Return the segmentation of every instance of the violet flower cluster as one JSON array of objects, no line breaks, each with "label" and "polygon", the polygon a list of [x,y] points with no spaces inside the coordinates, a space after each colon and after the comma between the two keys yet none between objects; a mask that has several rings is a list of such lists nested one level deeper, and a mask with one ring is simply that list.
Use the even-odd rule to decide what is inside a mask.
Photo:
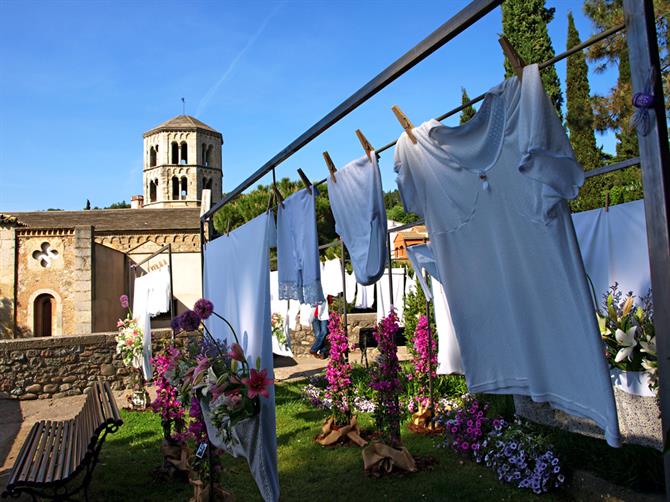
[{"label": "violet flower cluster", "polygon": [[156,376],[154,379],[157,389],[157,396],[150,406],[154,412],[160,415],[165,439],[179,439],[185,425],[184,412],[184,408],[178,397],[178,389],[170,383],[177,363],[180,356],[180,351],[170,345],[164,351],[151,358],[151,363],[155,368]]},{"label": "violet flower cluster", "polygon": [[[326,390],[316,385],[310,383],[304,386],[302,393],[305,400],[313,406],[320,409],[331,410],[333,409],[333,400],[326,396]],[[356,391],[354,388],[352,392],[354,395],[351,401],[350,409],[362,413],[374,413],[376,408],[375,402],[363,396],[356,395]]]},{"label": "violet flower cluster", "polygon": [[498,420],[491,421],[486,415],[488,408],[488,404],[483,404],[475,399],[467,399],[462,407],[450,411],[438,418],[438,423],[445,428],[446,434],[445,445],[460,453],[476,457],[478,451],[482,449],[482,444],[491,430],[500,425]]},{"label": "violet flower cluster", "polygon": [[560,461],[549,445],[545,445],[541,438],[534,436],[515,426],[504,423],[500,428],[491,432],[482,446],[482,453],[477,461],[494,470],[499,480],[512,484],[523,489],[530,489],[537,494],[544,493],[564,485],[565,477],[561,470]]},{"label": "violet flower cluster", "polygon": [[412,413],[418,411],[419,407],[428,407],[430,400],[430,374],[434,380],[437,375],[437,342],[433,332],[429,328],[428,320],[425,315],[421,315],[417,324],[415,331],[410,340],[411,344],[409,349],[413,357],[413,371],[409,371],[405,376],[408,382],[408,389],[411,393],[407,403],[408,412]]},{"label": "violet flower cluster", "polygon": [[347,425],[351,418],[351,410],[349,405],[351,398],[351,374],[352,368],[348,360],[348,339],[341,322],[340,314],[336,312],[331,312],[328,327],[328,339],[330,347],[330,356],[326,372],[327,385],[325,397],[332,401],[332,407],[337,425]]},{"label": "violet flower cluster", "polygon": [[376,392],[376,407],[375,418],[378,429],[385,441],[394,447],[400,446],[400,425],[401,417],[399,401],[399,396],[402,387],[399,376],[400,366],[397,355],[397,347],[394,339],[400,329],[396,312],[392,308],[390,314],[379,323],[375,332],[375,338],[378,344],[379,355],[375,366],[372,371],[371,386]]}]

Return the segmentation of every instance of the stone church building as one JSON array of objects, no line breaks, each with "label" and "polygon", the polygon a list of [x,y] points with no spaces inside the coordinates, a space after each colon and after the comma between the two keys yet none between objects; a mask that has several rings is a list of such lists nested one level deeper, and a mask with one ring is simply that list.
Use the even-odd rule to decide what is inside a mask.
[{"label": "stone church building", "polygon": [[[221,151],[223,140],[221,133],[193,117],[181,115],[162,123],[144,134],[143,195],[132,196],[132,209],[72,211],[0,212],[0,338],[18,338],[85,334],[115,330],[117,319],[124,315],[118,301],[119,295],[131,293],[134,275],[172,264],[173,303],[177,314],[192,305],[201,295],[201,268],[199,218],[202,203],[206,206],[221,199],[223,183]],[[169,326],[169,313],[153,319],[153,327]],[[162,252],[139,267],[133,267],[169,243],[170,253]]]}]

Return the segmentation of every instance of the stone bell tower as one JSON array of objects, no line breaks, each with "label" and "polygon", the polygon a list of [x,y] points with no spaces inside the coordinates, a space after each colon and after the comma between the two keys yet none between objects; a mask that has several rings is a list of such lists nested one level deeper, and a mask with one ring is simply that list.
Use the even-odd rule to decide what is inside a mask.
[{"label": "stone bell tower", "polygon": [[211,203],[221,200],[223,185],[222,162],[221,148],[223,143],[222,134],[192,116],[179,115],[144,133],[144,166],[143,175],[144,197],[144,207],[151,208],[182,207],[195,207],[201,204],[202,189],[211,189]]}]

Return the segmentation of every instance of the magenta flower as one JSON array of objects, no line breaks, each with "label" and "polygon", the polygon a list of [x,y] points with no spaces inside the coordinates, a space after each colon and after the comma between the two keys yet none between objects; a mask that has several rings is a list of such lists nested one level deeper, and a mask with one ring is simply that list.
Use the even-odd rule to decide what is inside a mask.
[{"label": "magenta flower", "polygon": [[204,298],[200,298],[194,305],[193,310],[200,318],[200,319],[204,320],[208,319],[211,315],[214,307],[212,302]]},{"label": "magenta flower", "polygon": [[127,295],[124,294],[119,297],[119,302],[120,300],[121,307],[125,309],[129,307],[129,299]]},{"label": "magenta flower", "polygon": [[199,316],[195,312],[191,310],[187,310],[179,316],[180,320],[180,325],[181,329],[188,332],[197,330],[200,324],[201,320]]},{"label": "magenta flower", "polygon": [[233,343],[231,347],[231,351],[229,352],[229,356],[233,359],[238,361],[243,362],[246,360],[244,352],[241,346],[237,343]]},{"label": "magenta flower", "polygon": [[171,327],[174,333],[181,331],[181,315],[174,317],[171,321]]},{"label": "magenta flower", "polygon": [[268,399],[269,395],[268,387],[274,383],[273,379],[267,377],[267,370],[265,368],[259,371],[251,368],[249,377],[242,378],[241,381],[247,388],[247,395],[249,399],[254,399],[258,394]]}]

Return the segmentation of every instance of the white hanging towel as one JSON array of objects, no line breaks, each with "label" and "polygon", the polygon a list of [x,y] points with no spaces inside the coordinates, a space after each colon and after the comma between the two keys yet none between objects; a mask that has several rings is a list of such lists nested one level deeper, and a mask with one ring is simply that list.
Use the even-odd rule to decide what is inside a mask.
[{"label": "white hanging towel", "polygon": [[647,241],[646,225],[643,199],[613,206],[607,211],[602,208],[573,214],[572,218],[586,271],[594,285],[597,301],[601,303],[604,295],[615,282],[619,282],[619,290],[626,294],[631,291],[638,297],[647,295],[651,286]]},{"label": "white hanging towel", "polygon": [[313,314],[315,307],[310,305],[304,304],[300,304],[299,309],[299,316],[300,326],[307,328],[311,328],[311,323],[314,316]]},{"label": "white hanging towel", "polygon": [[371,285],[365,286],[357,282],[357,288],[355,302],[355,307],[361,309],[369,309],[373,307],[375,303],[375,284]]},{"label": "white hanging towel", "polygon": [[390,312],[391,302],[395,309],[400,323],[402,326],[404,319],[403,315],[404,311],[404,295],[405,287],[404,283],[405,275],[405,268],[392,268],[393,296],[392,301],[389,291],[388,269],[385,269],[384,274],[379,280],[376,285],[377,297],[377,320],[379,321],[387,316]]},{"label": "white hanging towel", "polygon": [[343,292],[342,273],[342,267],[340,259],[332,259],[322,263],[321,276],[321,282],[324,296],[337,296]]},{"label": "white hanging towel", "polygon": [[346,273],[345,277],[346,291],[346,302],[350,304],[354,302],[356,298],[356,288],[357,284],[355,276],[353,273]]},{"label": "white hanging towel", "polygon": [[288,328],[291,330],[299,330],[301,325],[300,320],[300,305],[298,301],[294,300],[288,300],[288,313],[287,311],[288,318]]},{"label": "white hanging towel", "polygon": [[151,317],[167,312],[170,308],[170,274],[169,267],[163,267],[135,279],[133,299],[133,315],[143,333],[143,347],[142,362],[138,361],[136,367],[141,367],[145,380],[151,380],[153,370],[150,361],[152,354]]},{"label": "white hanging towel", "polygon": [[278,272],[273,270],[270,274],[270,286],[271,310],[273,317],[276,313],[281,316],[283,324],[282,332],[285,342],[281,342],[273,332],[273,337],[272,341],[273,353],[285,357],[293,357],[291,348],[290,327],[290,323],[289,300],[278,300]]},{"label": "white hanging towel", "polygon": [[[216,312],[226,318],[234,328],[251,366],[255,366],[256,358],[260,358],[262,368],[267,368],[269,377],[273,379],[272,341],[270,319],[270,287],[269,248],[274,245],[276,235],[274,221],[271,215],[264,213],[241,227],[206,244],[204,259],[204,296],[212,301]],[[242,421],[232,431],[239,444],[228,451],[235,456],[242,456],[246,458],[261,495],[266,502],[278,500],[280,492],[277,465],[277,457],[274,386],[270,386],[270,398],[260,398],[261,407],[260,414],[253,418]],[[230,344],[235,341],[226,323],[212,315],[207,321],[207,327],[216,338]],[[209,414],[203,409],[209,436],[215,446],[225,449],[225,445],[209,421]]]},{"label": "white hanging towel", "polygon": [[328,190],[330,205],[336,224],[336,231],[343,241],[350,255],[352,266],[358,282],[364,285],[374,284],[383,272],[386,259],[387,223],[380,172],[377,164],[375,152],[371,152],[370,159],[366,156],[351,162],[334,173],[335,181],[328,179]]},{"label": "white hanging towel", "polygon": [[[446,295],[440,279],[436,263],[430,243],[412,246],[407,248],[407,253],[426,298],[434,303],[435,321],[438,340],[438,374],[464,374],[464,371],[459,348]],[[423,271],[430,275],[432,289],[428,287]]]}]

